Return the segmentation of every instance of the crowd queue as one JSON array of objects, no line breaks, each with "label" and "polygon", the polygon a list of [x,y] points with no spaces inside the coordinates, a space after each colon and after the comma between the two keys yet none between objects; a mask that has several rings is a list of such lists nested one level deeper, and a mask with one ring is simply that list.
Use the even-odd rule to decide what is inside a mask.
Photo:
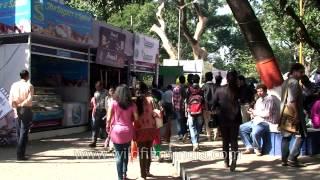
[{"label": "crowd queue", "polygon": [[[238,150],[238,136],[240,136],[246,148],[244,154],[254,153],[258,156],[263,155],[263,139],[270,130],[271,126],[277,125],[283,136],[281,147],[282,153],[282,165],[298,167],[303,166],[298,159],[303,140],[307,135],[307,126],[320,129],[320,119],[319,115],[320,105],[318,83],[310,83],[309,78],[304,75],[305,69],[301,63],[292,64],[288,77],[284,82],[282,86],[281,102],[274,96],[268,93],[267,87],[263,84],[255,85],[246,83],[246,78],[233,70],[228,72],[226,77],[227,85],[221,85],[223,79],[221,75],[214,76],[210,71],[205,74],[205,83],[200,87],[200,77],[196,74],[189,74],[187,78],[183,75],[179,77],[178,82],[175,86],[168,85],[164,91],[155,88],[149,89],[144,82],[138,82],[135,88],[123,85],[105,90],[101,82],[96,82],[96,91],[91,101],[92,107],[92,141],[88,146],[96,148],[97,138],[105,139],[104,146],[111,151],[115,151],[118,175],[119,179],[126,179],[130,147],[137,146],[139,157],[141,178],[145,179],[150,176],[150,169],[152,148],[156,151],[156,156],[160,162],[161,141],[170,142],[171,132],[171,126],[175,127],[179,140],[185,143],[190,139],[193,146],[193,151],[200,151],[199,140],[199,134],[204,133],[209,141],[216,140],[221,137],[225,167],[234,172],[237,166]],[[10,96],[11,105],[16,109],[18,119],[17,124],[19,128],[17,155],[18,160],[24,160],[26,147],[32,112],[30,110],[33,91],[32,85],[26,83],[30,75],[24,70],[20,75],[22,80],[12,85]],[[295,136],[294,144],[290,151],[289,142]],[[160,136],[160,128],[164,129],[163,137]]]}]

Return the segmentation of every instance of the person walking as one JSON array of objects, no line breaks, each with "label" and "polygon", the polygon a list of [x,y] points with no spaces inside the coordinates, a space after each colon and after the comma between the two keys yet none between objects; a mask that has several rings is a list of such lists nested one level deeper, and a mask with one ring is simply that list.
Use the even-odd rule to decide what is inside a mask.
[{"label": "person walking", "polygon": [[150,167],[152,158],[151,155],[151,151],[153,143],[156,133],[156,122],[153,116],[154,101],[148,92],[148,86],[143,82],[139,82],[136,93],[137,93],[137,97],[136,101],[138,116],[138,121],[136,121],[134,125],[136,132],[136,136],[135,140],[137,143],[139,150],[139,157],[140,167],[141,179],[145,179],[149,176],[151,176],[150,171]]},{"label": "person walking", "polygon": [[107,95],[107,90],[103,88],[103,85],[101,81],[98,81],[95,86],[96,88],[96,92],[94,93],[95,105],[95,111],[93,124],[92,129],[92,141],[89,145],[89,147],[96,147],[97,140],[99,133],[101,137],[103,132],[104,134],[105,130],[105,126],[106,128],[105,122],[103,119],[106,115],[106,109],[105,102]]},{"label": "person walking", "polygon": [[186,97],[185,78],[182,74],[179,78],[179,82],[177,86],[173,89],[173,93],[172,98],[173,106],[175,117],[176,127],[178,135],[178,139],[181,140],[185,141],[187,137],[186,132],[187,132],[187,128],[185,120],[185,104],[184,104]]},{"label": "person walking", "polygon": [[[112,105],[114,99],[114,95],[115,89],[111,87],[108,91],[108,95],[105,100],[105,104],[107,112],[108,112],[108,110]],[[104,146],[107,150],[108,147],[108,152],[112,152],[113,150],[113,144],[110,137],[110,132],[108,132],[108,129],[106,129],[107,137],[105,141]],[[105,122],[108,123],[108,121]],[[105,125],[108,126],[108,124]]]},{"label": "person walking", "polygon": [[28,157],[26,157],[26,150],[28,139],[28,135],[30,128],[32,124],[32,119],[33,115],[32,110],[32,100],[34,93],[34,88],[30,82],[28,82],[30,78],[29,73],[27,70],[23,70],[20,72],[20,76],[21,80],[12,84],[11,89],[9,95],[9,102],[12,108],[14,109],[16,121],[17,143],[17,160],[28,160]]},{"label": "person walking", "polygon": [[205,73],[205,79],[206,83],[203,85],[202,90],[204,94],[204,100],[205,104],[203,114],[204,119],[204,123],[208,140],[209,141],[211,141],[212,140],[211,135],[211,130],[209,127],[209,123],[208,125],[212,112],[214,103],[213,100],[213,96],[215,92],[216,88],[216,87],[212,80],[213,80],[213,76],[212,72],[209,72]]},{"label": "person walking", "polygon": [[[240,109],[238,89],[238,73],[235,71],[231,71],[227,73],[227,85],[222,86],[217,89],[214,95],[214,100],[215,104],[214,106],[217,113],[223,144],[223,149],[225,168],[230,167],[230,171],[235,171],[237,158],[238,154],[238,140],[237,140],[239,132],[239,127],[242,121],[241,113]],[[230,166],[229,162],[229,145],[231,144],[232,158],[232,162]]]},{"label": "person walking", "polygon": [[189,87],[187,91],[187,107],[188,119],[188,123],[191,139],[193,146],[193,151],[199,151],[199,135],[201,131],[201,127],[203,120],[203,110],[204,102],[203,93],[199,85],[200,79],[199,75],[195,74],[193,77],[193,82],[192,86]]},{"label": "person walking", "polygon": [[114,145],[115,150],[118,178],[119,180],[126,179],[127,177],[128,156],[130,144],[134,136],[134,128],[133,124],[138,118],[136,109],[136,105],[132,101],[131,94],[129,88],[125,85],[120,85],[116,90],[114,95],[114,99],[110,104],[107,115],[107,129],[109,129],[110,137]]},{"label": "person walking", "polygon": [[252,89],[247,85],[245,77],[242,75],[241,75],[237,78],[239,78],[239,96],[241,108],[242,121],[246,122],[250,120],[250,115],[248,112],[249,107],[250,109],[250,105],[254,100],[254,93]]},{"label": "person walking", "polygon": [[[295,121],[297,133],[291,133],[282,129],[281,131],[283,136],[281,145],[282,157],[282,166],[288,166],[299,167],[304,165],[299,163],[298,159],[304,138],[307,136],[306,124],[304,116],[303,108],[303,99],[302,90],[299,81],[303,76],[305,72],[305,69],[303,65],[299,63],[296,63],[291,66],[289,73],[289,78],[283,83],[282,90],[282,110],[285,105],[293,110],[295,115],[294,119]],[[290,151],[289,145],[291,140],[295,136],[295,141]]]},{"label": "person walking", "polygon": [[174,117],[173,104],[173,89],[172,85],[168,85],[166,90],[162,96],[162,102],[164,110],[164,116],[166,123],[165,129],[165,133],[166,137],[165,138],[167,142],[170,142],[171,134],[171,126],[172,122],[171,122]]}]

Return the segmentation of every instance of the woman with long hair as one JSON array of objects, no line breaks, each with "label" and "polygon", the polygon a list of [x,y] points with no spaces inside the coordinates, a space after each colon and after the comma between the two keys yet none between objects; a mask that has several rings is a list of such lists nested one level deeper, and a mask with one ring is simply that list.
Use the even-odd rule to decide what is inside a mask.
[{"label": "woman with long hair", "polygon": [[[218,113],[219,129],[220,127],[223,144],[223,150],[225,167],[228,168],[230,167],[230,171],[235,171],[237,158],[238,154],[238,140],[237,140],[239,132],[239,127],[242,121],[241,112],[239,101],[238,88],[238,75],[236,71],[231,71],[227,73],[227,80],[228,84],[224,86],[219,87],[216,91],[214,95],[214,106]],[[229,145],[231,144],[232,158],[232,162],[230,166],[229,162]]]},{"label": "woman with long hair", "polygon": [[136,93],[137,98],[136,102],[138,115],[138,121],[135,122],[136,137],[136,141],[139,149],[139,156],[140,166],[141,178],[146,179],[146,177],[151,176],[150,172],[151,158],[151,151],[156,131],[156,123],[153,114],[154,101],[152,97],[148,92],[148,88],[146,84],[141,81],[138,85]]},{"label": "woman with long hair", "polygon": [[111,104],[112,105],[108,108],[107,121],[108,121],[107,125],[107,129],[109,129],[111,140],[113,142],[115,150],[118,176],[118,180],[126,179],[127,174],[128,156],[129,149],[130,143],[134,136],[134,128],[133,124],[138,118],[135,104],[132,102],[131,95],[129,88],[125,85],[120,85],[116,90],[114,95],[114,99]]}]

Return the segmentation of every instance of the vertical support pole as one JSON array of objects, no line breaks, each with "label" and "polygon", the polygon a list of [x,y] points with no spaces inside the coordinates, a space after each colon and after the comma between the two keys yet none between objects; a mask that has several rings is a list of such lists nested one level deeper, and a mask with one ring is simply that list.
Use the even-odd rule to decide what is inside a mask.
[{"label": "vertical support pole", "polygon": [[180,59],[180,45],[181,37],[180,39],[181,33],[181,7],[179,7],[179,11],[178,24],[179,27],[178,32],[178,66],[180,65],[180,61],[179,63]]},{"label": "vertical support pole", "polygon": [[[299,44],[299,63],[304,64],[303,53],[303,44],[301,41]],[[299,0],[300,17],[301,18],[302,18],[304,14],[303,10],[304,12],[303,5],[303,0]]]}]

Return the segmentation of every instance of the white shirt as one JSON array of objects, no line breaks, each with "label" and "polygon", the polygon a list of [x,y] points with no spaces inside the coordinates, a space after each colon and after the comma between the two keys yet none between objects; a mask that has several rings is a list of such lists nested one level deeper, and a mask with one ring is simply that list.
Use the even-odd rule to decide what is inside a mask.
[{"label": "white shirt", "polygon": [[280,115],[279,111],[276,104],[275,103],[273,97],[270,95],[266,95],[265,97],[261,97],[256,101],[253,113],[254,118],[252,120],[255,125],[257,125],[261,123],[261,122],[265,122],[275,124],[277,123]]},{"label": "white shirt", "polygon": [[10,92],[9,99],[10,106],[14,109],[15,113],[15,117],[17,117],[16,108],[19,107],[32,107],[32,98],[34,94],[34,89],[32,85],[28,82],[22,79],[22,80],[19,81],[12,84]]}]

